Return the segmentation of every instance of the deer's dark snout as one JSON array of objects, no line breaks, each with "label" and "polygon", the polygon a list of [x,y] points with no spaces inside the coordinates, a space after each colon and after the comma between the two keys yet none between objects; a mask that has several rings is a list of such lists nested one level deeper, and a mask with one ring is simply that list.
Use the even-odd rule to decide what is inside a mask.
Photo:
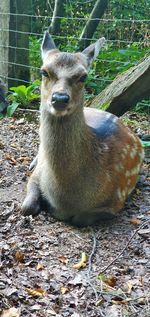
[{"label": "deer's dark snout", "polygon": [[68,94],[56,92],[54,93],[53,93],[51,102],[52,102],[53,107],[57,110],[60,110],[65,109],[68,103],[70,98]]}]

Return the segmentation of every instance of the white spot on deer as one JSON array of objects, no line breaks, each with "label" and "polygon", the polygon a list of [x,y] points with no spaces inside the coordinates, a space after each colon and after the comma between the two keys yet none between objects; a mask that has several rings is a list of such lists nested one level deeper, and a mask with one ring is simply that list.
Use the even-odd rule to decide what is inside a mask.
[{"label": "white spot on deer", "polygon": [[138,165],[131,169],[131,171],[130,175],[132,176],[138,174],[140,169],[140,164],[138,164]]},{"label": "white spot on deer", "polygon": [[118,172],[122,172],[120,171],[124,170],[124,165],[121,163],[117,163],[119,164],[115,165],[115,170]]},{"label": "white spot on deer", "polygon": [[124,190],[122,190],[122,196],[125,200],[126,195],[126,191]]},{"label": "white spot on deer", "polygon": [[121,154],[121,158],[124,160],[126,157],[126,155],[122,153]]},{"label": "white spot on deer", "polygon": [[137,150],[134,148],[133,148],[130,153],[130,156],[133,160],[136,155],[137,153]]},{"label": "white spot on deer", "polygon": [[127,182],[128,187],[131,183],[131,179],[128,179]]},{"label": "white spot on deer", "polygon": [[127,170],[125,173],[125,176],[129,177],[130,175],[131,177],[131,171]]},{"label": "white spot on deer", "polygon": [[122,150],[125,155],[126,155],[128,151],[127,150],[126,148],[122,148],[124,149]]},{"label": "white spot on deer", "polygon": [[120,201],[123,202],[124,200],[124,198],[120,189],[117,190],[117,195]]}]

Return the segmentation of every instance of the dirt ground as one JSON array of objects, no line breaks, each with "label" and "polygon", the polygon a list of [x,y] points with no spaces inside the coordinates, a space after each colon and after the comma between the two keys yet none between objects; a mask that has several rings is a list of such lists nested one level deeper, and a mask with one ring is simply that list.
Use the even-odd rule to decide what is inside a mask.
[{"label": "dirt ground", "polygon": [[[4,317],[32,316],[81,317],[150,317],[150,250],[149,246],[150,230],[150,171],[148,163],[144,162],[141,178],[132,196],[127,202],[123,211],[114,219],[104,222],[93,228],[86,228],[78,229],[57,221],[44,212],[34,218],[21,216],[20,207],[25,195],[27,180],[30,173],[28,169],[30,163],[36,154],[38,147],[38,123],[35,113],[31,113],[27,120],[22,114],[15,119],[4,119],[0,121],[1,138],[0,143],[0,210],[1,218],[0,222],[1,230],[0,296],[1,308],[0,314]],[[147,125],[142,123],[146,120],[140,118],[142,125],[141,129],[147,129]]]}]

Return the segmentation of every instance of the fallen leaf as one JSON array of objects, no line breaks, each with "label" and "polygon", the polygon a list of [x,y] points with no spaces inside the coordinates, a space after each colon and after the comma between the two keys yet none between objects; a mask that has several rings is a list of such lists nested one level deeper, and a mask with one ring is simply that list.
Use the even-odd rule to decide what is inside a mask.
[{"label": "fallen leaf", "polygon": [[15,143],[11,143],[10,146],[14,148],[17,148],[17,144]]},{"label": "fallen leaf", "polygon": [[67,291],[68,293],[70,289],[67,287],[61,287],[60,291],[61,289],[61,294],[63,294],[63,295],[67,293]]},{"label": "fallen leaf", "polygon": [[98,275],[98,279],[102,281],[102,282],[106,282],[107,278],[107,276],[103,273],[101,273]]},{"label": "fallen leaf", "polygon": [[15,256],[16,261],[19,262],[23,262],[24,260],[24,253],[20,251],[16,251]]},{"label": "fallen leaf", "polygon": [[11,308],[3,310],[1,316],[2,317],[19,317],[20,316],[20,312],[21,312],[19,307],[18,309],[14,307],[11,307]]},{"label": "fallen leaf", "polygon": [[32,173],[31,171],[26,171],[25,174],[25,176],[30,177]]},{"label": "fallen leaf", "polygon": [[64,264],[67,264],[68,262],[68,261],[67,257],[63,256],[59,256],[58,259],[58,260]]},{"label": "fallen leaf", "polygon": [[128,300],[124,299],[118,299],[114,300],[116,299],[112,300],[114,299],[111,300],[112,304],[119,305],[124,305],[128,304]]},{"label": "fallen leaf", "polygon": [[42,264],[38,263],[36,267],[36,270],[39,271],[43,270],[44,266]]},{"label": "fallen leaf", "polygon": [[116,281],[117,281],[116,277],[112,276],[108,276],[105,281],[105,283],[112,287],[114,287],[116,285]]},{"label": "fallen leaf", "polygon": [[112,276],[108,276],[110,275],[106,276],[103,272],[102,274],[99,274],[98,279],[99,279],[103,282],[107,284],[112,287],[114,287],[116,285],[116,281],[117,281],[116,277]]},{"label": "fallen leaf", "polygon": [[78,270],[82,268],[86,267],[87,258],[85,252],[82,252],[82,254],[80,262],[78,262],[78,263],[73,265],[73,268],[78,269]]},{"label": "fallen leaf", "polygon": [[11,161],[9,162],[13,165],[16,165],[16,161],[13,157],[8,154],[6,154],[4,158],[5,158],[5,160]]},{"label": "fallen leaf", "polygon": [[44,290],[39,288],[35,289],[26,288],[25,290],[26,290],[29,295],[34,296],[46,296],[47,294],[48,293]]},{"label": "fallen leaf", "polygon": [[30,158],[25,156],[20,156],[22,157],[17,158],[17,161],[23,162],[24,160],[29,161],[30,161]]},{"label": "fallen leaf", "polygon": [[133,218],[129,220],[130,223],[134,225],[138,225],[141,224],[141,220],[140,220],[136,218]]},{"label": "fallen leaf", "polygon": [[105,301],[102,297],[101,299],[96,302],[96,306],[98,306],[102,305]]},{"label": "fallen leaf", "polygon": [[131,293],[133,286],[132,282],[130,281],[129,281],[125,284],[127,284],[128,289],[127,293],[130,294],[131,294]]}]

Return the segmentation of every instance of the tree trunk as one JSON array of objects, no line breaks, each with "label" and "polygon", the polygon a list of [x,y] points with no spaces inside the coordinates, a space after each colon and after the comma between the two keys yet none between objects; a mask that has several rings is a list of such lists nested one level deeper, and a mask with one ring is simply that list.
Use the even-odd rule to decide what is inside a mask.
[{"label": "tree trunk", "polygon": [[9,52],[9,78],[10,76],[9,83],[9,87],[14,86],[20,85],[30,81],[29,57],[29,34],[30,30],[29,17],[25,14],[29,14],[30,10],[31,0],[17,0],[10,2],[10,13],[13,15],[10,15],[10,20],[9,43],[10,47]]},{"label": "tree trunk", "polygon": [[106,9],[108,4],[108,0],[97,0],[94,7],[86,24],[81,35],[79,40],[79,44],[80,50],[81,50],[88,46],[90,41],[89,39],[91,39],[99,23],[99,20],[103,15]]},{"label": "tree trunk", "polygon": [[117,76],[115,80],[105,89],[96,97],[94,99],[91,104],[91,107],[97,107],[108,111],[119,116],[123,115],[127,111],[137,103],[143,99],[146,99],[150,97],[150,56],[147,56],[135,66],[131,68],[123,73]]},{"label": "tree trunk", "polygon": [[0,16],[0,75],[7,86],[8,68],[8,55],[9,37],[9,14],[4,14],[10,12],[10,0],[1,0],[0,3],[0,12],[2,13]]},{"label": "tree trunk", "polygon": [[64,5],[66,1],[67,0],[55,0],[54,10],[52,19],[50,27],[50,33],[54,35],[60,35],[61,31],[61,18],[64,17],[65,14]]}]

